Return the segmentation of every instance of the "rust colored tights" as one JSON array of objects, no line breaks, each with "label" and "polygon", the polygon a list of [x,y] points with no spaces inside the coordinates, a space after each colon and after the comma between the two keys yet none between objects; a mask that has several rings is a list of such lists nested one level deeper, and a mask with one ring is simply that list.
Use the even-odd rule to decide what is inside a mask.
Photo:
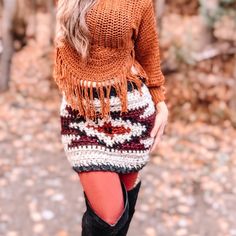
[{"label": "rust colored tights", "polygon": [[83,189],[84,190],[93,209],[99,217],[100,217],[105,221],[110,224],[115,224],[120,216],[122,211],[124,207],[124,204],[122,190],[120,183],[120,179],[125,184],[127,191],[133,188],[135,182],[139,172],[134,172],[127,174],[119,174],[114,172],[104,171],[90,171],[88,172],[84,172],[78,173]]}]

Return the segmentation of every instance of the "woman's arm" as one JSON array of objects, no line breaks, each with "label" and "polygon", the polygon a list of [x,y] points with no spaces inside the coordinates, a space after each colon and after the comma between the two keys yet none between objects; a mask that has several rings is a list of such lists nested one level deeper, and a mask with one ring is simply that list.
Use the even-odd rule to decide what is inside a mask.
[{"label": "woman's arm", "polygon": [[154,142],[152,146],[151,151],[155,149],[160,140],[162,135],[163,135],[164,129],[167,123],[168,117],[168,110],[165,101],[166,97],[165,96],[166,91],[165,86],[165,78],[161,70],[160,62],[159,41],[158,36],[157,25],[154,8],[153,1],[151,0],[147,0],[147,4],[142,17],[138,32],[138,35],[135,42],[135,53],[137,61],[141,64],[145,71],[148,77],[145,83],[149,89],[151,95],[155,105],[157,112],[155,123],[150,135],[155,138]]},{"label": "woman's arm", "polygon": [[159,102],[165,100],[165,78],[162,73],[160,63],[159,41],[158,36],[157,25],[154,8],[153,0],[146,0],[147,3],[145,7],[139,27],[137,37],[135,41],[135,56],[137,61],[141,64],[145,71],[148,77],[145,83],[148,87],[154,101],[155,105]]}]

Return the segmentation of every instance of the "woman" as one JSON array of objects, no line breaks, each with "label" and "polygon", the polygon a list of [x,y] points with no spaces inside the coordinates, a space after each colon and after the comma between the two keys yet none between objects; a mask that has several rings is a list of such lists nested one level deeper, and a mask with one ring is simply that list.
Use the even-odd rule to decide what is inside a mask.
[{"label": "woman", "polygon": [[150,153],[158,144],[162,135],[167,121],[168,111],[165,100],[164,76],[161,72],[157,28],[152,0],[59,0],[57,10],[57,19],[56,46],[54,70],[54,79],[63,95],[60,112],[61,118],[61,135],[66,155],[74,171],[78,172],[87,208],[82,217],[82,235],[90,236],[101,235],[126,235],[135,210],[135,206],[141,184],[139,172],[148,162]]}]

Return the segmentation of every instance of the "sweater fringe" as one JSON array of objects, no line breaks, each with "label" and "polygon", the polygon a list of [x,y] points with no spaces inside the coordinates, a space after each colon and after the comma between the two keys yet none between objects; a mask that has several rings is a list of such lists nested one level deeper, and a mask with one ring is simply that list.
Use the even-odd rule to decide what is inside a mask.
[{"label": "sweater fringe", "polygon": [[[57,55],[54,69],[53,74],[54,79],[59,89],[59,91],[64,93],[67,101],[73,109],[78,109],[79,115],[83,116],[92,120],[99,118],[104,119],[108,119],[110,115],[110,97],[111,85],[115,88],[116,93],[120,100],[121,104],[121,110],[120,114],[123,112],[127,112],[128,108],[127,105],[127,82],[130,81],[134,82],[137,87],[140,94],[142,94],[141,87],[143,82],[140,77],[146,78],[147,75],[139,63],[132,61],[132,65],[126,65],[118,71],[117,75],[113,75],[112,78],[99,82],[83,79],[78,78],[65,64],[62,58]],[[93,89],[95,88],[98,95],[98,99],[100,100],[100,112],[96,112],[93,95]],[[131,74],[131,68],[133,64],[138,70],[138,74]],[[97,86],[93,87],[93,82],[95,82]],[[135,89],[132,83],[132,91]],[[90,81],[90,84],[86,83]],[[105,93],[103,92],[105,87]]]}]

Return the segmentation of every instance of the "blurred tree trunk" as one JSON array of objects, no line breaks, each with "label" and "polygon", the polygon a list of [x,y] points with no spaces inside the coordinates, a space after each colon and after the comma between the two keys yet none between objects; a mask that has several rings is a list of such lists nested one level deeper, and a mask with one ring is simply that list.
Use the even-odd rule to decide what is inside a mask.
[{"label": "blurred tree trunk", "polygon": [[165,4],[165,0],[153,0],[156,13],[158,18],[162,18],[164,11]]},{"label": "blurred tree trunk", "polygon": [[13,29],[13,25],[14,17],[16,12],[17,4],[16,0],[4,0],[3,17],[2,27],[3,49],[3,53],[1,59],[1,69],[0,86],[0,90],[1,92],[7,90],[9,85],[10,73],[10,68],[12,55],[14,51],[13,46],[13,33],[12,35]]},{"label": "blurred tree trunk", "polygon": [[[55,13],[54,0],[45,0],[41,1],[37,0],[3,0],[3,13],[2,22],[3,28],[2,32],[3,48],[0,67],[1,74],[0,77],[0,92],[6,91],[9,87],[10,74],[11,62],[12,56],[14,52],[14,40],[17,40],[19,43],[19,48],[27,44],[27,35],[31,38],[35,38],[37,25],[37,21],[36,16],[38,4],[42,4],[46,10],[50,13],[51,20],[50,27],[51,28],[50,43],[52,45],[54,37],[55,17]],[[27,34],[27,28],[28,30],[31,25],[31,30]],[[31,24],[28,23],[31,22]]]},{"label": "blurred tree trunk", "polygon": [[50,40],[51,44],[53,44],[55,32],[55,22],[56,16],[55,1],[53,0],[48,0],[47,3],[47,8],[50,14],[51,22],[50,27],[51,31]]},{"label": "blurred tree trunk", "polygon": [[159,31],[161,31],[162,19],[164,12],[165,4],[166,0],[153,0],[155,11],[157,19]]}]

